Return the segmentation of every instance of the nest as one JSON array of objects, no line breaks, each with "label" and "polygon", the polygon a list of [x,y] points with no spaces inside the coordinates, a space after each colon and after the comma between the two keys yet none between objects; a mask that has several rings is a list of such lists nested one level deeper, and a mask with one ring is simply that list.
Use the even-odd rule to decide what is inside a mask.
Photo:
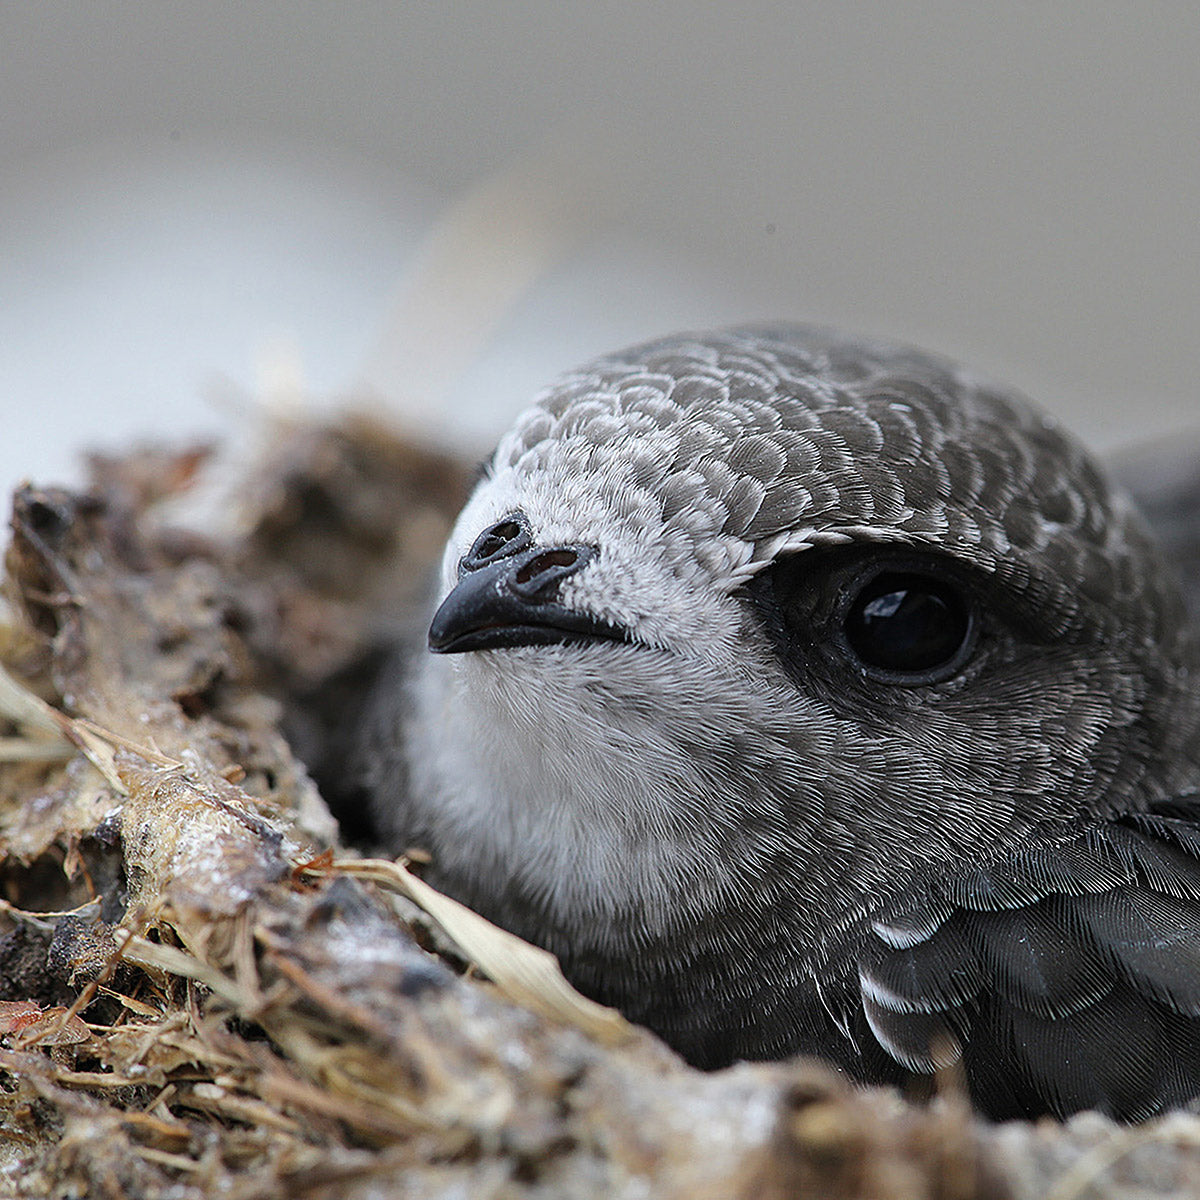
[{"label": "nest", "polygon": [[92,484],[78,493],[24,488],[15,495],[0,627],[0,1129],[0,1195],[19,1197],[307,1197],[788,1197],[961,1200],[1022,1196],[1082,1197],[1101,1179],[1113,1194],[1188,1195],[1200,1171],[1198,1125],[1181,1115],[1128,1131],[1089,1115],[1066,1125],[990,1127],[974,1120],[953,1078],[932,1104],[914,1105],[889,1092],[853,1091],[818,1063],[754,1064],[706,1075],[689,1069],[649,1035],[571,991],[550,959],[430,889],[408,865],[366,858],[349,848],[294,748],[305,741],[302,698],[353,674],[379,641],[419,618],[421,586],[468,485],[466,467],[360,417],[329,425],[276,425],[271,450],[234,482],[223,535],[200,534],[168,519],[206,466],[207,449],[147,450],[92,462]]}]

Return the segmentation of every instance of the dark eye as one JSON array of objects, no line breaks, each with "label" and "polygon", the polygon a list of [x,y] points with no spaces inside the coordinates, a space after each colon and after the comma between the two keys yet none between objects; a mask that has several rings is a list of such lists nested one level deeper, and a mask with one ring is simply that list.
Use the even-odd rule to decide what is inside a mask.
[{"label": "dark eye", "polygon": [[870,673],[893,683],[923,684],[941,681],[955,673],[970,655],[975,639],[974,608],[955,583],[924,572],[883,571],[866,580],[845,611],[843,628],[848,646]]}]

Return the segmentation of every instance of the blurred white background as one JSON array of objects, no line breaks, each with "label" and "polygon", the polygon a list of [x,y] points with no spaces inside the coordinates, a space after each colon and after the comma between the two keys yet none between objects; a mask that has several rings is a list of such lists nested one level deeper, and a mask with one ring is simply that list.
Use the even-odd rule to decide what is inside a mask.
[{"label": "blurred white background", "polygon": [[[1200,9],[1192,5],[906,5],[614,3],[89,3],[0,4],[0,483],[68,478],[79,447],[230,427],[237,416],[213,396],[256,389],[260,364],[293,345],[310,388],[325,395],[368,389],[443,436],[484,444],[538,384],[584,356],[675,328],[764,317],[801,317],[899,337],[960,357],[1027,390],[1101,448],[1200,422],[1200,98]],[[469,196],[468,238],[449,272],[427,238],[452,205]]]}]

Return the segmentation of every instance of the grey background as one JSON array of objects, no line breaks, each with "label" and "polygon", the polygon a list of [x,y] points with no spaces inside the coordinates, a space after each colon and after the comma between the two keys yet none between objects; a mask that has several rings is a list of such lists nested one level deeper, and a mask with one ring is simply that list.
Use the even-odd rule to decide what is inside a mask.
[{"label": "grey background", "polygon": [[[507,4],[0,3],[0,483],[67,474],[81,445],[235,425],[283,339],[315,394],[346,393],[367,382],[376,398],[441,435],[483,444],[538,383],[582,356],[673,328],[770,316],[799,317],[889,334],[955,355],[1023,387],[1101,448],[1199,423],[1200,7],[1182,4],[1087,5]],[[469,269],[434,300],[394,309],[439,213],[504,171],[536,198],[498,206],[474,244],[510,247],[547,226],[559,191],[574,198],[574,242],[553,245],[537,281],[485,321],[457,319],[477,301]]]}]

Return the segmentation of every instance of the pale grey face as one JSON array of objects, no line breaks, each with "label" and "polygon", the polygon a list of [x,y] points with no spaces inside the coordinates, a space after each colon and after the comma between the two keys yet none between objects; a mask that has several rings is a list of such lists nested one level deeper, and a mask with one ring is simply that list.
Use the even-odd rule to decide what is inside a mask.
[{"label": "pale grey face", "polygon": [[853,919],[927,863],[966,860],[1018,839],[1037,823],[1130,806],[1196,781],[1194,698],[1178,670],[1191,652],[1174,588],[1132,514],[1076,444],[1023,400],[918,352],[797,327],[665,339],[598,362],[558,382],[503,440],[448,543],[417,724],[440,748],[414,758],[413,834],[430,842],[445,882],[478,906],[547,943],[586,934],[618,947],[627,921],[650,939],[724,908],[788,911],[797,935],[816,937]]}]

